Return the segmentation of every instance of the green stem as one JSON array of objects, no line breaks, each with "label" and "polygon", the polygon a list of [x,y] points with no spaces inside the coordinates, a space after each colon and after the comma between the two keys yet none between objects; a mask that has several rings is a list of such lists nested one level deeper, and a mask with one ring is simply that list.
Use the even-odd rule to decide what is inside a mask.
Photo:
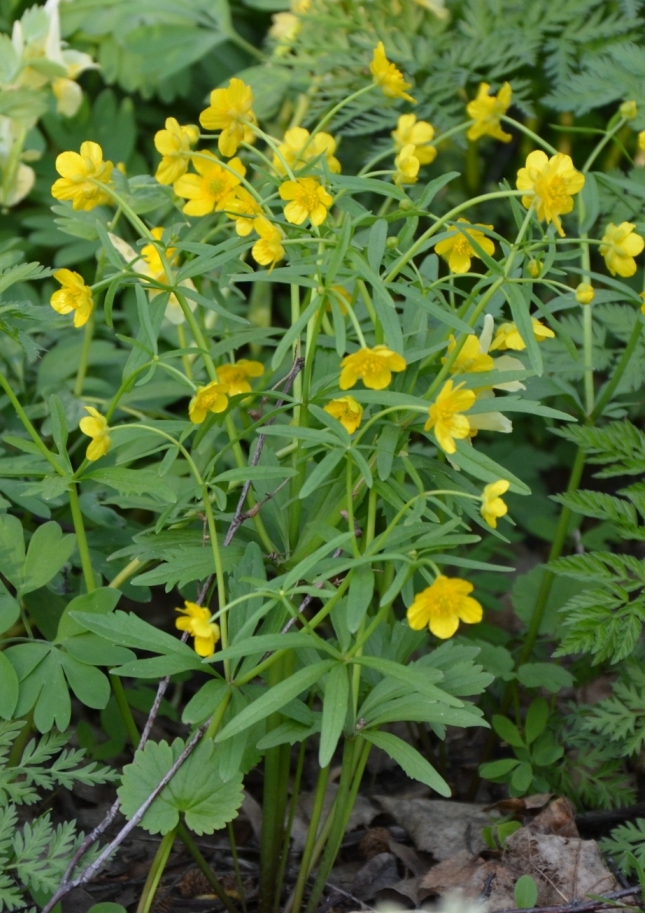
[{"label": "green stem", "polygon": [[618,387],[627,368],[631,360],[632,356],[641,336],[643,328],[643,320],[640,315],[637,315],[636,322],[626,346],[620,359],[613,372],[611,379],[606,386],[598,400],[592,413],[589,418],[590,422],[594,422],[602,415],[605,408],[611,400],[614,393]]},{"label": "green stem", "polygon": [[77,547],[78,549],[87,592],[90,593],[96,588],[96,584],[82,515],[79,501],[77,485],[72,483],[69,490],[69,499],[73,523],[77,539]]},{"label": "green stem", "polygon": [[291,902],[290,913],[299,913],[301,906],[307,881],[323,809],[330,769],[329,765],[319,770],[312,812],[305,845],[299,869],[298,877]]},{"label": "green stem", "polygon": [[241,873],[234,830],[232,822],[227,822],[227,828],[235,875],[244,913],[246,913],[247,909],[244,886]]},{"label": "green stem", "polygon": [[140,735],[132,714],[125,692],[122,682],[118,675],[110,673],[109,677],[114,696],[121,716],[127,731],[129,739],[135,751],[140,743]]},{"label": "green stem", "polygon": [[613,127],[609,130],[606,133],[589,156],[582,169],[583,173],[587,173],[595,160],[602,150],[612,138],[622,127],[627,121],[626,119],[621,117]]},{"label": "green stem", "polygon": [[158,848],[147,877],[137,909],[137,913],[148,913],[151,907],[166,864],[175,840],[177,829],[175,828],[163,836]]},{"label": "green stem", "polygon": [[277,882],[279,890],[276,894],[276,903],[273,913],[278,913],[279,905],[279,894],[282,888],[286,867],[289,857],[290,842],[293,824],[297,807],[306,753],[307,740],[305,738],[301,743],[299,751],[297,765],[293,783],[291,801],[289,805],[289,810],[283,843]]},{"label": "green stem", "polygon": [[515,127],[527,136],[531,138],[537,145],[543,148],[552,155],[558,154],[558,150],[533,131],[513,118],[503,115],[501,120]]},{"label": "green stem", "polygon": [[68,475],[63,467],[45,445],[27,416],[22,406],[15,395],[4,374],[0,371],[0,385],[4,390],[25,429],[43,456],[50,464],[58,475],[64,476]]},{"label": "green stem", "polygon": [[95,323],[94,316],[91,315],[85,326],[83,342],[73,391],[74,396],[81,398],[84,382],[87,370],[90,348],[92,340]]},{"label": "green stem", "polygon": [[188,829],[182,820],[177,827],[177,834],[192,857],[199,869],[205,877],[213,889],[216,895],[229,913],[238,913],[230,898],[226,893],[222,885],[209,865],[194,841]]}]

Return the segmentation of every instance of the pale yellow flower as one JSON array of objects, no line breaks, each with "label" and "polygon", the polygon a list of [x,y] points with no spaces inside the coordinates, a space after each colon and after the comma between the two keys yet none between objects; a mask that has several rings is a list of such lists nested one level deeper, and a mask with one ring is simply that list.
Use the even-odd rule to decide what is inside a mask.
[{"label": "pale yellow flower", "polygon": [[436,148],[431,145],[435,131],[430,123],[423,121],[418,121],[415,114],[404,114],[399,117],[396,130],[391,133],[395,143],[395,150],[399,151],[410,144],[414,146],[414,155],[421,165],[430,164],[435,158],[437,154]]},{"label": "pale yellow flower", "polygon": [[394,182],[398,187],[402,184],[412,184],[417,182],[418,178],[417,176],[420,168],[420,160],[415,156],[416,147],[410,143],[402,148],[395,158],[395,163],[396,171],[393,177]]},{"label": "pale yellow flower", "polygon": [[182,210],[186,215],[201,216],[226,209],[236,190],[246,172],[246,168],[238,157],[231,159],[225,168],[215,155],[207,151],[193,161],[198,174],[185,174],[174,183],[174,190],[176,194],[188,200]]},{"label": "pale yellow flower", "polygon": [[618,275],[626,278],[634,275],[637,268],[634,258],[642,252],[645,246],[645,240],[634,231],[635,227],[634,223],[624,222],[617,226],[611,223],[607,227],[599,248],[599,252],[604,258],[608,269],[612,276]]},{"label": "pale yellow flower", "polygon": [[459,384],[455,387],[451,379],[444,384],[434,403],[430,405],[428,411],[429,417],[424,427],[426,431],[434,430],[435,436],[439,445],[445,453],[452,454],[456,452],[455,439],[462,440],[470,436],[471,428],[469,419],[461,413],[468,411],[476,401],[476,393],[472,390],[463,389],[464,383]]},{"label": "pale yellow flower", "polygon": [[492,225],[477,224],[476,226],[471,226],[467,219],[460,218],[456,221],[467,227],[462,230],[455,228],[449,236],[436,244],[435,252],[445,258],[451,271],[458,274],[468,272],[471,265],[471,258],[480,256],[469,242],[472,237],[489,256],[494,253],[494,242],[482,232],[478,228],[494,229]]},{"label": "pale yellow flower", "polygon": [[412,630],[421,630],[427,626],[432,633],[441,639],[447,639],[455,634],[461,621],[465,623],[479,623],[483,617],[483,610],[481,604],[469,595],[475,587],[469,582],[460,578],[449,578],[440,574],[431,586],[416,595],[407,612],[407,620]]},{"label": "pale yellow flower", "polygon": [[157,150],[162,155],[162,159],[157,168],[155,176],[158,182],[165,185],[172,184],[185,174],[189,165],[191,149],[199,139],[199,128],[195,125],[180,125],[175,118],[170,117],[165,120],[165,129],[159,131],[155,134],[154,143]]},{"label": "pale yellow flower", "polygon": [[253,226],[260,238],[254,245],[252,249],[252,255],[256,262],[264,266],[271,265],[271,270],[285,255],[285,250],[281,242],[283,238],[281,230],[264,216],[258,216],[253,222]]},{"label": "pale yellow flower", "polygon": [[111,444],[111,439],[109,433],[109,429],[106,418],[99,413],[94,407],[84,406],[89,415],[81,419],[79,425],[80,431],[92,439],[86,450],[86,456],[88,460],[95,461],[99,459],[109,451]]},{"label": "pale yellow flower", "polygon": [[331,401],[324,407],[325,411],[340,422],[350,435],[354,433],[359,426],[362,418],[363,410],[361,405],[350,395],[338,398]]},{"label": "pale yellow flower", "polygon": [[51,307],[58,313],[63,315],[74,312],[74,326],[78,328],[86,324],[93,310],[93,303],[92,292],[79,274],[68,269],[60,269],[53,273],[54,278],[61,284],[62,288],[54,292],[50,300]]},{"label": "pale yellow flower", "polygon": [[211,615],[210,610],[190,601],[186,600],[183,608],[176,608],[176,611],[181,612],[184,616],[177,619],[175,623],[177,630],[188,631],[194,639],[194,650],[201,658],[211,656],[215,650],[215,645],[220,641],[220,629],[218,624],[210,621]]},{"label": "pale yellow flower", "polygon": [[560,152],[550,158],[540,149],[530,153],[526,160],[526,166],[518,171],[516,185],[519,190],[528,192],[522,198],[522,204],[528,209],[532,204],[538,219],[554,224],[560,236],[564,236],[560,216],[571,212],[574,204],[573,195],[581,191],[585,183],[585,175],[575,169],[571,157]]},{"label": "pale yellow flower", "polygon": [[248,378],[254,378],[261,377],[264,373],[264,367],[261,362],[245,359],[240,359],[239,361],[229,364],[224,364],[218,367],[217,371],[220,382],[227,388],[226,391],[228,396],[234,396],[239,394],[251,392],[251,388]]},{"label": "pale yellow flower", "polygon": [[206,419],[208,412],[217,414],[225,411],[228,406],[228,387],[224,384],[217,381],[213,381],[205,386],[198,388],[189,405],[189,420],[195,424],[201,424]]},{"label": "pale yellow flower", "polygon": [[231,78],[228,87],[212,90],[210,98],[210,106],[200,113],[200,122],[206,130],[221,131],[218,140],[218,148],[221,154],[227,158],[235,155],[240,143],[246,140],[246,133],[250,129],[249,125],[257,122],[252,110],[253,98],[251,87],[247,85],[240,78]]},{"label": "pale yellow flower", "polygon": [[583,282],[576,287],[575,296],[577,302],[582,305],[589,305],[593,300],[595,296],[595,290],[589,283]]},{"label": "pale yellow flower", "polygon": [[385,96],[391,98],[401,98],[416,104],[414,97],[413,99],[405,90],[411,87],[411,83],[407,83],[401,71],[387,59],[383,42],[379,42],[374,50],[370,70],[376,85],[380,86]]},{"label": "pale yellow flower", "polygon": [[340,163],[334,154],[336,150],[336,141],[331,134],[324,132],[318,132],[312,138],[309,131],[301,127],[295,127],[286,131],[282,142],[278,147],[279,155],[274,153],[272,164],[278,173],[282,175],[286,173],[284,162],[294,170],[315,160],[324,158],[330,172],[335,174],[340,173],[341,169]]},{"label": "pale yellow flower", "polygon": [[502,479],[496,482],[487,484],[484,489],[482,495],[482,504],[480,509],[481,515],[487,524],[493,528],[497,528],[497,520],[507,514],[508,510],[506,503],[502,500],[501,496],[507,492],[510,486],[510,482]]},{"label": "pale yellow flower", "polygon": [[80,153],[64,152],[56,157],[56,170],[62,176],[53,183],[51,191],[55,199],[62,200],[72,200],[73,209],[89,211],[97,206],[109,203],[112,199],[103,187],[97,186],[97,182],[106,185],[110,183],[114,163],[103,160],[103,151],[97,143],[86,141],[81,144]]},{"label": "pale yellow flower", "polygon": [[298,16],[288,11],[283,11],[272,14],[272,24],[268,32],[269,36],[280,43],[289,44],[294,41],[300,31],[301,25]]},{"label": "pale yellow flower", "polygon": [[[503,350],[509,349],[520,351],[525,349],[526,345],[514,323],[502,323],[498,329],[494,339],[490,346],[490,350],[498,349]],[[532,325],[535,338],[537,342],[541,342],[548,338],[555,338],[555,332],[535,318],[532,318]]]},{"label": "pale yellow flower", "polygon": [[292,224],[301,225],[309,218],[314,226],[319,226],[326,220],[328,208],[333,204],[333,199],[316,178],[310,176],[297,178],[293,181],[284,181],[279,188],[279,195],[282,200],[289,201],[284,208],[285,218]]},{"label": "pale yellow flower", "polygon": [[[492,371],[495,366],[494,358],[481,350],[480,341],[476,335],[472,334],[467,336],[465,341],[453,363],[450,370],[452,374],[463,373],[478,373]],[[451,355],[456,346],[456,339],[452,334],[449,339],[447,352]],[[442,358],[442,363],[446,362],[448,358]]]},{"label": "pale yellow flower", "polygon": [[234,196],[229,197],[226,202],[225,213],[227,217],[234,220],[236,232],[240,237],[246,237],[253,231],[254,225],[254,220],[263,213],[260,203],[242,186],[236,188]]},{"label": "pale yellow flower", "polygon": [[351,389],[361,378],[366,388],[380,390],[386,388],[392,380],[392,372],[404,371],[407,365],[405,358],[384,345],[377,345],[373,348],[366,347],[344,357],[341,362],[341,372],[339,384],[341,390]]},{"label": "pale yellow flower", "polygon": [[503,131],[501,124],[501,117],[505,115],[511,103],[512,91],[510,84],[506,81],[500,89],[497,95],[489,95],[490,84],[484,83],[480,84],[476,98],[467,104],[466,112],[474,121],[467,131],[467,138],[474,141],[484,136],[490,136],[504,142],[508,142],[512,139],[511,135]]}]

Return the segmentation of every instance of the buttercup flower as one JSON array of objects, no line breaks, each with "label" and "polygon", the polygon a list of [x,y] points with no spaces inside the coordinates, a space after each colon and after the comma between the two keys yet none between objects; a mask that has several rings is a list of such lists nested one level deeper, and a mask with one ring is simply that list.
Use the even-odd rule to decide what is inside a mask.
[{"label": "buttercup flower", "polygon": [[423,121],[418,121],[415,114],[404,114],[399,117],[396,130],[391,133],[395,143],[395,150],[399,151],[411,143],[415,148],[413,154],[419,161],[421,165],[429,164],[435,159],[437,152],[436,148],[431,145],[435,131],[430,123]]},{"label": "buttercup flower", "polygon": [[482,504],[480,509],[481,515],[487,524],[493,528],[497,528],[497,520],[507,514],[508,510],[506,503],[502,500],[501,496],[507,492],[510,486],[510,482],[502,479],[496,482],[487,484],[484,489],[482,495]]},{"label": "buttercup flower", "polygon": [[477,623],[482,620],[483,612],[481,604],[469,595],[475,587],[469,582],[460,578],[449,578],[440,574],[431,586],[416,594],[413,602],[407,611],[407,620],[412,630],[421,630],[427,626],[432,633],[441,639],[450,638],[458,630],[460,620],[466,623]]},{"label": "buttercup flower", "polygon": [[251,392],[251,386],[247,378],[254,378],[261,377],[264,373],[264,367],[260,362],[246,359],[242,359],[231,364],[224,364],[218,367],[217,371],[220,381],[226,388],[227,396],[233,396],[239,394]]},{"label": "buttercup flower", "polygon": [[[525,349],[526,345],[514,323],[502,323],[497,331],[495,337],[490,346],[490,350],[500,349],[501,350],[509,349],[520,351]],[[555,332],[535,318],[532,318],[532,323],[534,335],[537,342],[541,342],[548,338],[555,338]]]},{"label": "buttercup flower", "polygon": [[283,237],[281,230],[264,216],[258,216],[253,222],[253,226],[260,238],[254,245],[252,249],[252,256],[260,265],[267,266],[270,264],[272,269],[286,254],[281,242]]},{"label": "buttercup flower", "polygon": [[89,211],[99,205],[111,202],[111,196],[94,182],[109,184],[113,167],[113,162],[104,161],[102,149],[97,143],[86,141],[81,144],[80,153],[64,152],[56,157],[56,170],[62,176],[54,182],[51,192],[56,200],[72,200],[74,210],[82,210]]},{"label": "buttercup flower", "polygon": [[325,411],[340,422],[350,435],[354,433],[360,425],[363,411],[362,406],[350,395],[338,398],[331,401],[324,407]]},{"label": "buttercup flower", "polygon": [[[475,373],[491,371],[495,368],[495,363],[493,358],[482,350],[478,337],[473,334],[467,336],[465,341],[450,369],[452,374],[463,373]],[[456,338],[451,334],[447,351],[451,355],[456,346]],[[446,362],[448,358],[442,358],[442,363]]]},{"label": "buttercup flower", "polygon": [[426,431],[433,430],[439,446],[448,454],[456,453],[455,439],[462,440],[469,436],[471,429],[469,419],[463,413],[470,409],[476,400],[476,393],[472,390],[463,389],[464,383],[453,386],[453,381],[449,380],[444,385],[434,402],[430,406],[428,411],[429,417],[424,427]]},{"label": "buttercup flower", "polygon": [[109,433],[109,429],[106,418],[99,413],[94,407],[84,406],[89,415],[81,419],[79,425],[80,431],[92,439],[86,450],[86,456],[88,460],[95,461],[99,459],[109,451],[111,444],[111,439]]},{"label": "buttercup flower", "polygon": [[394,352],[384,345],[377,345],[373,348],[366,347],[344,357],[341,363],[341,371],[339,385],[342,390],[351,389],[360,378],[368,389],[380,390],[386,388],[392,380],[392,372],[399,372],[404,370],[407,365],[406,360],[400,355]]},{"label": "buttercup flower", "polygon": [[175,609],[184,616],[179,618],[175,622],[177,630],[188,631],[194,639],[194,649],[199,656],[207,657],[213,654],[215,650],[215,645],[220,641],[220,627],[215,623],[210,621],[211,615],[210,610],[186,599],[184,607]]},{"label": "buttercup flower", "polygon": [[574,204],[572,196],[581,191],[585,183],[585,176],[575,169],[570,156],[558,153],[550,158],[541,150],[535,150],[528,155],[525,167],[518,171],[516,185],[518,190],[527,191],[526,195],[522,197],[522,204],[528,209],[532,203],[538,219],[554,224],[560,236],[565,236],[559,216],[571,212]]},{"label": "buttercup flower", "polygon": [[[451,271],[458,274],[467,272],[471,265],[471,258],[480,256],[469,242],[472,238],[487,254],[493,255],[495,247],[493,241],[475,227],[467,227],[462,230],[456,228],[449,236],[435,245],[435,252],[446,259]],[[456,222],[471,226],[467,219],[460,218]],[[493,229],[492,225],[476,224],[481,228]]]},{"label": "buttercup flower", "polygon": [[245,134],[249,129],[245,122],[255,123],[256,119],[252,110],[253,98],[251,87],[247,85],[240,78],[231,78],[228,88],[213,89],[210,98],[210,106],[200,114],[200,122],[206,130],[221,131],[218,141],[218,149],[223,156],[228,157],[234,156],[240,143],[246,139]]},{"label": "buttercup flower", "polygon": [[607,227],[599,248],[599,252],[604,258],[608,269],[612,276],[618,275],[622,277],[629,277],[634,275],[637,267],[634,258],[642,252],[645,246],[645,239],[634,232],[635,224],[623,221],[618,227],[611,222]]},{"label": "buttercup flower", "polygon": [[[151,276],[155,278],[163,278],[165,274],[159,248],[155,245],[151,243],[144,246],[141,250],[141,254],[147,265]],[[155,239],[161,241],[164,231],[163,227],[156,227],[151,230],[151,233]],[[172,263],[175,258],[176,248],[167,248],[165,252],[167,260]]]},{"label": "buttercup flower", "polygon": [[512,91],[510,84],[506,81],[500,89],[497,95],[489,95],[490,84],[484,83],[480,84],[476,98],[467,104],[466,110],[468,115],[475,121],[468,129],[467,134],[468,139],[475,141],[483,136],[490,136],[503,142],[508,142],[512,139],[511,135],[503,131],[501,124],[501,117],[505,115],[511,103]]},{"label": "buttercup flower", "polygon": [[393,178],[394,183],[398,186],[402,184],[410,184],[414,183],[418,180],[417,176],[420,168],[420,160],[415,156],[416,148],[412,143],[404,146],[395,158],[395,163],[396,171]]},{"label": "buttercup flower", "polygon": [[314,226],[319,226],[325,221],[328,209],[334,200],[315,177],[302,177],[292,181],[284,181],[279,188],[279,195],[282,200],[289,201],[284,208],[285,217],[292,224],[301,225],[309,218]]},{"label": "buttercup flower", "polygon": [[195,395],[191,400],[189,406],[189,420],[195,424],[200,424],[206,419],[208,411],[217,414],[225,411],[228,405],[228,387],[224,384],[217,381],[213,381],[205,386],[198,388]]},{"label": "buttercup flower", "polygon": [[595,290],[589,283],[583,282],[576,287],[575,296],[577,302],[582,305],[587,305],[591,303],[595,296]]},{"label": "buttercup flower", "polygon": [[235,195],[229,198],[226,203],[226,216],[231,219],[235,220],[235,225],[236,233],[241,237],[247,237],[253,230],[253,224],[256,217],[262,214],[263,211],[261,205],[257,201],[245,188],[240,186],[236,188]]},{"label": "buttercup flower", "polygon": [[220,211],[227,208],[228,204],[246,172],[246,168],[238,157],[231,159],[227,164],[231,170],[224,168],[216,156],[207,151],[201,154],[205,157],[194,158],[194,165],[198,174],[185,174],[174,183],[174,190],[176,194],[188,200],[182,210],[186,215],[203,216],[215,211]]},{"label": "buttercup flower", "polygon": [[283,141],[278,147],[280,155],[274,154],[272,163],[277,172],[282,175],[286,173],[282,159],[293,169],[308,163],[320,157],[324,157],[330,172],[335,174],[340,173],[341,169],[340,163],[334,155],[336,148],[336,141],[331,134],[323,132],[316,133],[311,140],[309,131],[301,127],[295,127],[286,131]]},{"label": "buttercup flower", "polygon": [[157,150],[162,155],[162,159],[157,169],[155,176],[158,182],[165,185],[172,184],[185,174],[188,168],[191,148],[199,139],[199,128],[195,125],[180,125],[175,118],[170,117],[165,120],[165,129],[159,131],[155,134],[154,143]]},{"label": "buttercup flower", "polygon": [[93,310],[93,301],[91,289],[85,283],[83,279],[79,274],[68,269],[60,269],[53,273],[54,278],[61,284],[62,288],[54,292],[50,300],[51,307],[58,313],[64,315],[74,311],[74,326],[78,328],[86,324]]},{"label": "buttercup flower", "polygon": [[379,42],[374,50],[370,70],[376,84],[380,86],[385,96],[391,98],[402,98],[413,103],[417,103],[405,90],[411,87],[411,83],[406,83],[402,73],[396,66],[387,59],[383,42]]}]

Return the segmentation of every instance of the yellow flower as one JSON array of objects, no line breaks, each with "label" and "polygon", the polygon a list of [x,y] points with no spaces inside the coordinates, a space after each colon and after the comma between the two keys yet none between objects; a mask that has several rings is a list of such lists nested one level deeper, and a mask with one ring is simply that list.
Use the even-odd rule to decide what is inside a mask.
[{"label": "yellow flower", "polygon": [[91,289],[85,283],[83,279],[79,274],[68,269],[60,269],[53,273],[54,278],[61,284],[62,288],[54,292],[50,300],[51,307],[58,313],[63,315],[74,311],[74,327],[81,327],[86,324],[93,310],[93,301]]},{"label": "yellow flower", "polygon": [[334,200],[315,177],[302,177],[292,181],[284,181],[279,188],[279,195],[282,200],[289,201],[284,208],[285,217],[291,224],[302,225],[309,217],[314,226],[319,226],[325,221],[328,209]]},{"label": "yellow flower", "polygon": [[[466,339],[450,370],[452,374],[463,373],[479,373],[494,370],[495,366],[494,359],[481,349],[480,340],[472,333]],[[454,335],[450,336],[447,352],[451,354],[455,348],[456,342]],[[442,358],[442,363],[446,362],[448,358]]]},{"label": "yellow flower", "polygon": [[638,108],[636,102],[633,100],[627,100],[620,105],[619,112],[622,118],[629,120],[634,119],[638,114]]},{"label": "yellow flower", "polygon": [[97,206],[109,203],[112,199],[106,191],[95,183],[109,184],[114,163],[103,160],[103,151],[97,143],[86,141],[81,144],[80,154],[73,152],[63,152],[56,157],[56,170],[62,176],[54,182],[51,192],[56,200],[72,200],[74,210],[90,211]]},{"label": "yellow flower", "polygon": [[246,237],[253,231],[254,221],[263,211],[261,206],[253,196],[242,186],[236,188],[235,195],[229,198],[226,203],[226,216],[231,219],[235,220],[235,225],[236,233],[241,237]]},{"label": "yellow flower", "polygon": [[638,134],[638,146],[641,151],[645,151],[645,129],[644,131],[640,131]]},{"label": "yellow flower", "polygon": [[155,176],[158,182],[165,185],[172,184],[185,174],[188,168],[191,147],[199,140],[199,128],[195,125],[180,125],[175,118],[170,117],[165,120],[165,129],[159,131],[155,134],[154,143],[157,150],[162,155],[162,159],[157,168]]},{"label": "yellow flower", "polygon": [[331,401],[324,407],[325,411],[340,422],[350,435],[354,433],[359,426],[362,418],[363,411],[362,406],[350,395],[338,398]]},{"label": "yellow flower", "polygon": [[260,362],[246,359],[242,359],[231,364],[224,364],[216,369],[221,383],[225,385],[228,396],[251,392],[251,387],[247,379],[261,377],[264,373],[264,367]]},{"label": "yellow flower", "polygon": [[[160,278],[165,276],[165,272],[160,255],[159,247],[151,243],[144,246],[141,250],[141,254],[148,267],[149,273],[153,278]],[[160,241],[164,232],[164,227],[156,227],[151,230],[151,233],[155,239]],[[165,252],[168,261],[172,263],[176,253],[176,248],[167,248]]]},{"label": "yellow flower", "polygon": [[640,306],[640,310],[643,315],[645,315],[645,292],[641,292],[640,294],[639,292],[639,296],[643,302],[644,303]]},{"label": "yellow flower", "polygon": [[468,115],[475,121],[468,129],[467,134],[468,139],[475,141],[483,136],[490,136],[504,142],[508,142],[512,139],[511,135],[503,131],[501,124],[501,117],[505,115],[511,103],[512,91],[510,84],[506,81],[500,89],[497,96],[489,94],[490,85],[486,83],[480,84],[476,98],[468,103],[466,110]]},{"label": "yellow flower", "polygon": [[340,173],[341,169],[340,163],[334,155],[336,148],[336,141],[333,136],[328,133],[322,132],[316,133],[311,140],[309,131],[301,127],[295,127],[286,131],[283,141],[278,147],[280,155],[274,154],[272,163],[277,172],[282,175],[286,173],[282,159],[292,168],[306,164],[314,160],[324,157],[330,172],[335,174]]},{"label": "yellow flower", "polygon": [[300,31],[301,25],[298,16],[291,12],[287,11],[274,13],[272,17],[272,24],[268,31],[268,35],[280,43],[289,44],[294,41]]},{"label": "yellow flower", "polygon": [[583,282],[576,287],[575,296],[577,302],[582,305],[589,305],[593,300],[595,296],[595,290],[589,283]]},{"label": "yellow flower", "polygon": [[423,121],[418,121],[415,114],[404,114],[399,117],[396,130],[391,134],[395,142],[395,150],[399,151],[411,143],[415,147],[413,155],[419,160],[421,165],[431,164],[437,154],[437,150],[431,143],[434,137],[434,129],[430,123]]},{"label": "yellow flower", "polygon": [[618,275],[622,277],[629,277],[634,275],[637,267],[634,257],[641,253],[645,246],[645,240],[639,235],[634,232],[635,227],[633,223],[623,222],[617,226],[611,222],[607,227],[599,248],[599,252],[604,258],[608,269],[612,276]]},{"label": "yellow flower", "polygon": [[394,175],[393,180],[396,185],[417,183],[417,177],[420,167],[420,160],[415,156],[416,148],[412,143],[404,146],[395,158],[395,166],[397,170]]},{"label": "yellow flower", "polygon": [[111,439],[109,433],[109,429],[106,418],[99,413],[94,407],[84,406],[85,410],[91,414],[81,419],[79,425],[80,431],[92,439],[86,450],[86,456],[88,460],[95,461],[99,459],[109,451],[111,444]]},{"label": "yellow flower", "polygon": [[510,482],[502,479],[496,482],[485,485],[482,495],[482,504],[480,509],[481,515],[487,524],[493,528],[497,528],[497,520],[507,514],[508,510],[506,503],[502,500],[501,496],[507,492],[510,486]]},{"label": "yellow flower", "polygon": [[[435,252],[446,259],[451,271],[458,274],[467,272],[470,268],[472,257],[480,257],[468,240],[473,238],[485,252],[491,256],[494,252],[494,242],[475,227],[468,227],[461,230],[456,227],[449,236],[435,245]],[[492,230],[494,226],[477,223],[478,227]],[[467,219],[460,218],[456,222],[471,226]]]},{"label": "yellow flower", "polygon": [[526,160],[526,166],[518,171],[516,184],[518,189],[527,193],[522,199],[522,203],[527,209],[533,204],[538,218],[554,224],[560,236],[565,236],[559,216],[571,212],[574,206],[572,195],[581,191],[585,183],[585,175],[575,170],[571,157],[560,152],[550,158],[540,149],[530,153]]},{"label": "yellow flower", "polygon": [[185,174],[174,183],[174,190],[177,195],[188,199],[182,210],[186,215],[201,216],[225,209],[246,172],[246,168],[238,157],[234,158],[227,163],[228,168],[224,168],[215,155],[207,151],[201,154],[206,157],[194,158],[194,165],[198,174]]},{"label": "yellow flower", "polygon": [[391,98],[402,98],[413,103],[417,102],[404,91],[412,85],[406,82],[402,73],[393,63],[389,62],[386,56],[383,42],[379,42],[373,53],[373,58],[370,64],[370,71],[374,79],[375,84],[380,86],[385,96]]},{"label": "yellow flower", "polygon": [[466,623],[477,623],[482,620],[483,612],[481,604],[469,595],[475,587],[469,582],[460,578],[449,578],[440,574],[431,586],[416,595],[407,612],[408,623],[413,630],[421,630],[427,625],[432,633],[441,639],[450,638],[458,630],[460,620]]},{"label": "yellow flower", "polygon": [[[490,350],[500,349],[501,350],[510,349],[518,351],[524,350],[526,346],[515,324],[513,323],[502,323],[498,329],[494,339],[490,346]],[[543,341],[547,338],[555,338],[555,332],[535,318],[532,318],[532,323],[534,335],[538,343]]]},{"label": "yellow flower", "polygon": [[212,90],[210,98],[210,106],[200,114],[200,122],[206,130],[221,131],[218,141],[218,149],[223,156],[228,157],[234,156],[240,143],[246,139],[245,133],[249,128],[247,123],[256,123],[256,119],[252,110],[253,98],[251,87],[247,85],[240,78],[232,78],[229,83],[229,87]]},{"label": "yellow flower", "polygon": [[253,226],[260,238],[254,245],[252,249],[252,255],[256,262],[264,266],[271,264],[271,270],[286,254],[281,242],[283,237],[281,230],[264,216],[258,216],[253,222]]},{"label": "yellow flower", "polygon": [[206,419],[208,411],[215,414],[224,412],[228,406],[228,387],[224,384],[217,381],[213,381],[203,387],[198,387],[195,395],[191,400],[189,406],[189,420],[195,424],[200,424]]},{"label": "yellow flower", "polygon": [[342,390],[351,389],[361,378],[366,388],[380,390],[386,388],[392,380],[392,372],[399,372],[404,370],[407,365],[406,360],[400,355],[394,352],[384,345],[377,345],[373,348],[365,347],[343,358],[341,362],[341,372],[339,385]]},{"label": "yellow flower", "polygon": [[176,608],[176,611],[181,612],[184,616],[177,619],[175,623],[177,630],[188,631],[194,639],[194,649],[199,656],[207,657],[213,654],[215,650],[215,646],[220,639],[220,627],[215,623],[210,621],[211,615],[209,610],[193,602],[186,600],[183,608]]},{"label": "yellow flower", "polygon": [[453,454],[456,450],[455,439],[462,440],[469,436],[471,429],[470,423],[467,417],[461,414],[471,408],[476,399],[476,393],[472,390],[462,389],[464,382],[453,388],[453,381],[449,380],[445,383],[436,400],[428,409],[429,417],[424,427],[426,431],[434,429],[435,436],[440,447],[448,454]]},{"label": "yellow flower", "polygon": [[326,306],[326,311],[331,312],[332,308],[331,299],[333,298],[339,306],[340,311],[343,316],[347,314],[352,302],[352,295],[343,287],[339,285],[334,285],[329,289],[328,296],[328,302]]}]

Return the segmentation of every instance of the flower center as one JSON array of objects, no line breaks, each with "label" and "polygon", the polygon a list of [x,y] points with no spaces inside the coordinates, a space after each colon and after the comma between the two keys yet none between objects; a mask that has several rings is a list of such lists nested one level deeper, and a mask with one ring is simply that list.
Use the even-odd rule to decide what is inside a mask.
[{"label": "flower center", "polygon": [[535,183],[535,191],[537,196],[541,198],[548,207],[555,210],[560,209],[566,203],[569,196],[566,182],[562,176],[558,175],[549,175],[547,174],[540,177]]},{"label": "flower center", "polygon": [[309,212],[313,211],[317,206],[319,201],[318,200],[316,189],[307,189],[303,188],[300,195],[300,205]]},{"label": "flower center", "polygon": [[226,189],[225,183],[222,178],[211,179],[208,183],[208,191],[210,195],[217,199],[222,196]]},{"label": "flower center", "polygon": [[473,249],[469,243],[468,239],[463,234],[459,233],[455,238],[453,251],[459,255],[472,255]]},{"label": "flower center", "polygon": [[370,376],[375,375],[381,372],[383,367],[379,359],[367,356],[361,366],[361,376]]},{"label": "flower center", "polygon": [[452,595],[445,593],[440,593],[434,596],[433,603],[432,614],[443,618],[447,617],[451,617],[457,614],[458,604],[456,599]]}]

